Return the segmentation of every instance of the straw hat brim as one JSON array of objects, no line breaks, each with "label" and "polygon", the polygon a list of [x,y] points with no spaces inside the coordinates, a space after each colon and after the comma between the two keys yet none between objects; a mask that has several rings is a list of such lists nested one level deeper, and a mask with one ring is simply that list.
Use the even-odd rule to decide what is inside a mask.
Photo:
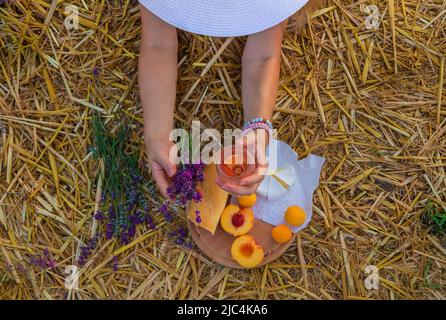
[{"label": "straw hat brim", "polygon": [[141,4],[155,15],[166,22],[180,29],[190,32],[203,35],[227,37],[232,36],[243,36],[259,32],[272,27],[282,22],[291,16],[306,4],[309,0],[138,0]]}]

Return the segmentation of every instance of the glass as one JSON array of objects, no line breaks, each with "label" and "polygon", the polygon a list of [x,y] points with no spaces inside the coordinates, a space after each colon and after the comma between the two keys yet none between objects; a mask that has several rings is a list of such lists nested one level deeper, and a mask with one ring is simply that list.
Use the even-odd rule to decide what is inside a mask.
[{"label": "glass", "polygon": [[230,183],[234,185],[238,185],[243,178],[254,174],[256,169],[255,158],[252,152],[250,152],[246,146],[238,145],[231,145],[226,147],[221,150],[219,162],[217,166],[217,173],[221,180],[225,183]]}]

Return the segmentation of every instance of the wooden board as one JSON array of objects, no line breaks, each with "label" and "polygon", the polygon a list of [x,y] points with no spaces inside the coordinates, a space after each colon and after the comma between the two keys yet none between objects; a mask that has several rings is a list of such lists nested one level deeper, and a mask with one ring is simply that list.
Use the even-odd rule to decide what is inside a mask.
[{"label": "wooden board", "polygon": [[[208,231],[197,226],[188,219],[188,226],[194,240],[200,250],[212,260],[227,267],[236,268],[243,268],[231,257],[230,249],[235,237],[225,232],[219,224],[214,235],[213,235]],[[289,247],[296,236],[295,233],[289,242],[284,244],[278,244],[272,239],[271,232],[274,226],[257,219],[256,218],[253,229],[248,233],[255,238],[256,242],[263,247],[265,253],[265,257],[262,262],[258,267],[262,266],[274,260],[282,255]]]}]

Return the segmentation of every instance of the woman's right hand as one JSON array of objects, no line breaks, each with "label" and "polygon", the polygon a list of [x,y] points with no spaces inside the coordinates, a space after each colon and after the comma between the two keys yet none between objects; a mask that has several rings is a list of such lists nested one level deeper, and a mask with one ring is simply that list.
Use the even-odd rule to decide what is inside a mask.
[{"label": "woman's right hand", "polygon": [[177,171],[177,166],[169,160],[169,153],[171,152],[172,148],[176,148],[176,145],[171,141],[166,139],[158,138],[149,138],[145,137],[145,142],[147,150],[148,162],[152,172],[152,176],[156,183],[161,193],[166,199],[170,199],[167,193],[167,189],[169,185],[171,179]]}]

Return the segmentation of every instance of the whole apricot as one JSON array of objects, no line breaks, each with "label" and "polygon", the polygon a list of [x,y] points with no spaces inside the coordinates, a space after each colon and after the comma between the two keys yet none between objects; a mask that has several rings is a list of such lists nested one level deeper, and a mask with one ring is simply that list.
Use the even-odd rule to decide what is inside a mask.
[{"label": "whole apricot", "polygon": [[285,215],[285,219],[287,223],[291,225],[296,227],[300,226],[305,222],[306,218],[306,214],[303,208],[298,206],[291,206],[286,210]]},{"label": "whole apricot", "polygon": [[292,232],[289,227],[283,224],[277,226],[272,229],[272,238],[278,243],[286,243],[290,240],[292,236]]},{"label": "whole apricot", "polygon": [[240,196],[237,198],[238,202],[241,207],[248,208],[252,207],[255,204],[256,200],[256,195],[254,192],[253,194]]}]

